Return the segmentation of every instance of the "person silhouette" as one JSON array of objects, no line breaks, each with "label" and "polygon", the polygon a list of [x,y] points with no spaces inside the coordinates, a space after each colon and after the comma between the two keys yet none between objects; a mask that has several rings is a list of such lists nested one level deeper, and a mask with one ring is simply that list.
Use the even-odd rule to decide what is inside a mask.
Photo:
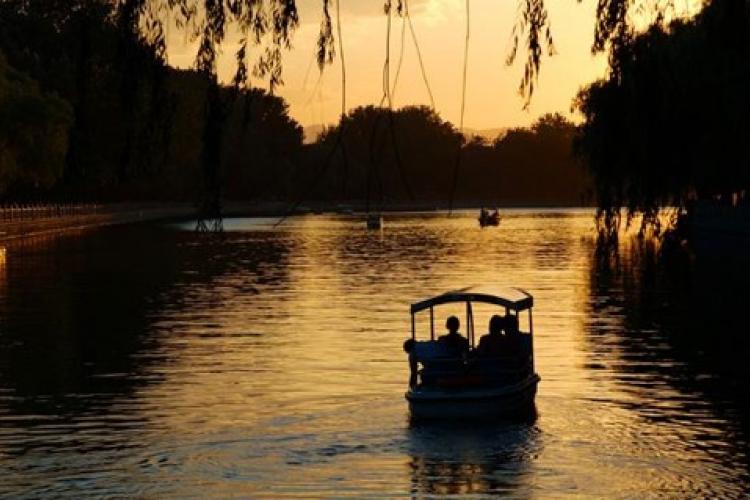
[{"label": "person silhouette", "polygon": [[521,334],[519,330],[518,316],[510,315],[505,318],[505,324],[504,328],[507,345],[507,354],[514,356],[518,356],[522,350],[521,345],[522,341]]},{"label": "person silhouette", "polygon": [[478,352],[479,356],[494,356],[507,354],[507,336],[503,334],[503,329],[506,329],[507,318],[497,315],[493,315],[490,320],[488,329],[489,333],[482,336],[479,343]]},{"label": "person silhouette", "polygon": [[459,333],[460,323],[459,319],[455,316],[449,316],[446,321],[446,327],[448,333],[439,337],[438,341],[446,346],[451,353],[451,354],[460,355],[468,351],[469,347],[468,340]]}]

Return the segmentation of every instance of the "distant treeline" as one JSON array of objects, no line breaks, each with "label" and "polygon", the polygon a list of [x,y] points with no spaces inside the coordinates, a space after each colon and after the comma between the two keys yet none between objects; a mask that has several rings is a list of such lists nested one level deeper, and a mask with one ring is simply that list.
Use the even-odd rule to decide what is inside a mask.
[{"label": "distant treeline", "polygon": [[589,201],[589,183],[585,169],[573,156],[572,149],[576,126],[560,115],[545,115],[529,128],[511,129],[490,143],[476,136],[467,142],[456,128],[428,107],[409,106],[390,112],[385,108],[369,106],[357,108],[348,113],[339,125],[325,130],[316,143],[308,146],[305,161],[311,165],[303,170],[310,180],[304,184],[314,199],[369,199],[373,205],[395,201],[404,202],[410,199],[444,203],[453,195],[455,202],[485,203],[489,205],[577,205]]},{"label": "distant treeline", "polygon": [[[82,2],[73,10],[68,2],[33,2],[0,0],[0,202],[60,200],[120,201],[129,200],[198,200],[202,197],[209,77],[198,72],[176,70],[165,65],[152,46],[122,33],[110,2]],[[575,126],[558,115],[544,116],[529,129],[513,129],[489,144],[478,139],[465,141],[457,129],[426,107],[407,107],[390,113],[384,108],[364,107],[352,110],[338,127],[327,130],[315,144],[303,145],[302,128],[289,115],[286,102],[259,89],[221,88],[220,173],[224,199],[253,200],[369,200],[374,204],[392,201],[445,201],[454,194],[456,201],[481,201],[491,204],[579,204],[585,199],[588,184],[584,170],[571,156]]]}]

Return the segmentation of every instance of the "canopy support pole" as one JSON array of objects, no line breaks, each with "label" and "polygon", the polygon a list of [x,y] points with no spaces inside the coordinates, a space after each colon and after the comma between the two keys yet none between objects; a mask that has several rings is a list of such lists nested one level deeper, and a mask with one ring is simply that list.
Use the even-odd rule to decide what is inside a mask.
[{"label": "canopy support pole", "polygon": [[473,315],[472,311],[471,302],[467,301],[466,304],[467,329],[467,337],[469,341],[472,348],[473,348],[475,343],[474,340],[474,334]]},{"label": "canopy support pole", "polygon": [[433,341],[435,340],[434,321],[434,308],[430,306],[430,326],[431,340]]},{"label": "canopy support pole", "polygon": [[532,309],[530,308],[528,309],[529,317],[529,330],[531,350],[531,367],[533,372],[535,368],[534,351],[534,345],[533,324]]}]

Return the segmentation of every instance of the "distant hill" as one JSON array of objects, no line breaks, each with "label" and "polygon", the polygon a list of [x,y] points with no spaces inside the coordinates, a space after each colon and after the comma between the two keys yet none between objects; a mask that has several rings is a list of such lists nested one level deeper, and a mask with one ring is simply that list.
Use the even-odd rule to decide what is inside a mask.
[{"label": "distant hill", "polygon": [[[465,128],[464,132],[464,136],[468,139],[474,136],[478,136],[489,142],[493,141],[507,132],[508,128],[506,127],[496,127],[498,128],[477,129]],[[316,141],[325,128],[333,126],[334,125],[313,124],[304,127],[303,138],[303,142],[306,144],[311,144]]]},{"label": "distant hill", "polygon": [[500,136],[504,136],[508,129],[507,127],[500,127],[496,128],[479,129],[465,128],[464,131],[464,136],[469,139],[474,136],[479,136],[487,141],[492,142]]}]

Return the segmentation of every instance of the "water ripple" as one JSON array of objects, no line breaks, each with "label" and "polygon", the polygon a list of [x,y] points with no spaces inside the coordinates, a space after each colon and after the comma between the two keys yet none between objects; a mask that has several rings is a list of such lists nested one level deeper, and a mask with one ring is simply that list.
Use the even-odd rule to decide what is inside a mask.
[{"label": "water ripple", "polygon": [[[673,336],[629,301],[631,282],[598,269],[593,259],[592,213],[585,211],[509,211],[498,229],[481,230],[469,212],[452,218],[427,214],[387,216],[383,232],[368,232],[357,217],[301,216],[276,229],[265,219],[227,220],[228,234],[216,242],[173,227],[143,226],[115,228],[44,242],[31,251],[9,247],[0,279],[0,493],[18,497],[386,496],[503,495],[513,496],[738,497],[749,494],[746,414],[731,393],[716,390],[732,383],[677,351]],[[449,289],[479,283],[518,285],[535,294],[536,365],[542,379],[537,400],[537,422],[410,425],[403,396],[408,373],[400,343],[410,334],[408,302]],[[477,330],[484,328],[491,311],[477,310]]]}]

